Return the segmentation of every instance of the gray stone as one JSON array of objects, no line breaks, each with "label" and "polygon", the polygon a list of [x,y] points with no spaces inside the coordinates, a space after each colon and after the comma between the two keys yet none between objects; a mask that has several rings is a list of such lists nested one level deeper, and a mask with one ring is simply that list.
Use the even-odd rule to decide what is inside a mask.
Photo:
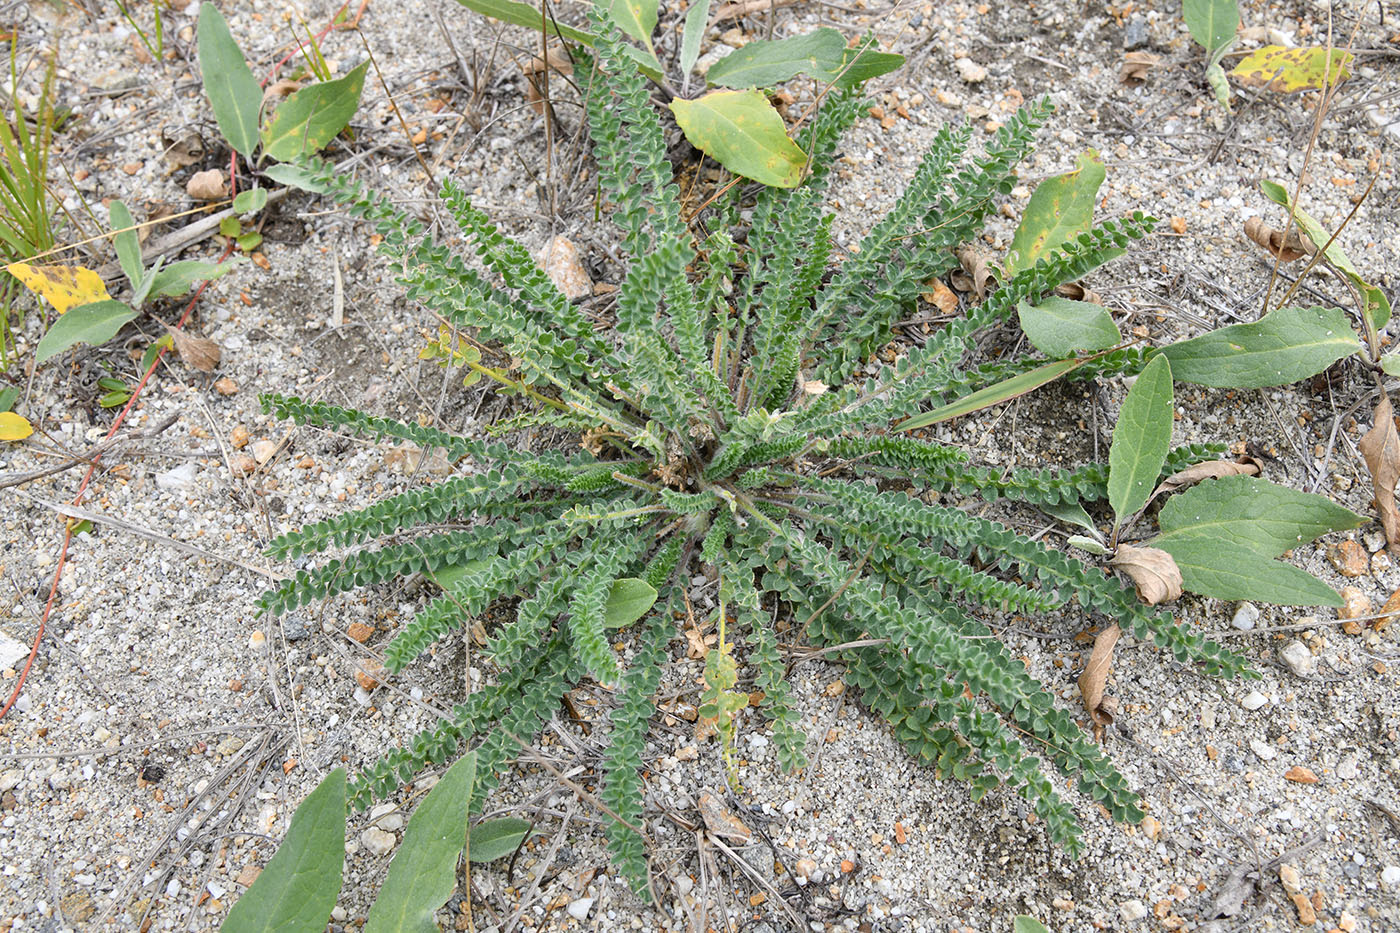
[{"label": "gray stone", "polygon": [[1251,749],[1257,757],[1266,762],[1274,759],[1277,755],[1277,749],[1267,743],[1257,739],[1251,739],[1249,743]]},{"label": "gray stone", "polygon": [[1257,623],[1260,616],[1260,610],[1254,604],[1247,602],[1241,602],[1231,620],[1231,627],[1241,631],[1251,631]]},{"label": "gray stone", "polygon": [[1240,700],[1240,704],[1243,708],[1251,712],[1257,711],[1268,704],[1268,698],[1257,690],[1253,690]]},{"label": "gray stone", "polygon": [[377,827],[371,827],[360,834],[361,843],[367,851],[376,856],[386,855],[393,850],[397,840],[395,835]]},{"label": "gray stone", "polygon": [[1123,902],[1120,906],[1120,915],[1125,923],[1133,923],[1143,919],[1147,916],[1148,912],[1147,908],[1141,900],[1135,899]]},{"label": "gray stone", "polygon": [[1146,46],[1149,40],[1146,21],[1143,16],[1135,15],[1130,20],[1125,28],[1124,33],[1123,47],[1125,51],[1132,51],[1140,49]]},{"label": "gray stone", "polygon": [[1283,664],[1295,675],[1299,677],[1307,677],[1316,671],[1316,660],[1311,651],[1300,641],[1295,639],[1290,641],[1280,650],[1279,657]]}]

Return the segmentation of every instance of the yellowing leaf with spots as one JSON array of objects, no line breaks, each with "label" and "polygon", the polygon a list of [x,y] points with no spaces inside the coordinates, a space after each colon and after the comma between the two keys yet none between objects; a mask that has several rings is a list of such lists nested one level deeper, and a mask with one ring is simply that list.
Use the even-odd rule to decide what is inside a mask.
[{"label": "yellowing leaf with spots", "polygon": [[694,100],[674,99],[670,106],[681,129],[692,143],[732,172],[771,186],[791,189],[799,183],[807,156],[788,136],[782,119],[759,91],[749,90],[714,91]]},{"label": "yellowing leaf with spots", "polygon": [[57,265],[34,265],[16,261],[5,268],[32,291],[47,299],[61,315],[72,307],[110,299],[110,297],[99,275],[94,271],[81,267]]},{"label": "yellowing leaf with spots", "polygon": [[1264,87],[1277,93],[1289,93],[1322,87],[1325,77],[1328,86],[1334,86],[1349,77],[1353,54],[1344,50],[1319,47],[1293,48],[1271,45],[1252,51],[1228,73],[1242,85],[1253,88]]},{"label": "yellowing leaf with spots", "polygon": [[1032,268],[1040,258],[1089,229],[1098,191],[1107,174],[1099,153],[1091,149],[1080,155],[1075,170],[1047,179],[1037,186],[1027,205],[1021,221],[1013,237],[1007,262],[1008,276]]},{"label": "yellowing leaf with spots", "polygon": [[0,441],[16,441],[24,439],[33,433],[33,427],[27,419],[13,412],[0,412]]}]

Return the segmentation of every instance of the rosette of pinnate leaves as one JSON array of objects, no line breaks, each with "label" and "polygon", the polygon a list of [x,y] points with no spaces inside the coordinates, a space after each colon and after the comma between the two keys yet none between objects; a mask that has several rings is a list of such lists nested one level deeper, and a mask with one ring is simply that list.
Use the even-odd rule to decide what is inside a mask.
[{"label": "rosette of pinnate leaves", "polygon": [[[974,337],[1119,253],[1154,223],[1144,216],[1105,222],[1011,278],[984,301],[887,365],[869,366],[930,279],[954,267],[953,248],[974,239],[1052,108],[1042,100],[1009,119],[977,157],[967,155],[970,128],[941,129],[898,203],[838,265],[823,199],[838,138],[866,109],[857,89],[835,90],[800,134],[811,168],[800,188],[757,190],[742,246],[737,193],[690,226],[683,219],[658,117],[609,24],[595,12],[596,57],[579,68],[602,194],[628,261],[609,330],[601,332],[553,286],[522,246],[501,234],[452,182],[441,197],[479,263],[468,263],[387,202],[324,163],[309,170],[331,194],[376,227],[407,293],[514,364],[512,373],[476,366],[539,406],[538,421],[576,431],[586,446],[539,454],[296,398],[265,396],[267,410],[297,422],[443,449],[458,475],[277,538],[270,553],[284,558],[348,548],[266,593],[261,604],[273,613],[420,572],[445,586],[386,647],[387,668],[396,673],[489,607],[508,620],[489,634],[494,680],[404,747],[392,751],[353,780],[352,799],[361,807],[473,747],[479,759],[474,807],[582,678],[616,689],[601,785],[613,858],[641,893],[648,889],[640,766],[655,693],[683,620],[719,625],[703,703],[722,728],[743,708],[731,659],[750,666],[784,766],[802,767],[806,738],[792,703],[778,636],[828,646],[862,642],[834,653],[867,705],[882,714],[914,757],[972,785],[978,798],[1002,784],[1025,798],[1053,839],[1077,853],[1082,831],[1051,775],[1059,771],[1119,820],[1139,820],[1138,799],[1108,759],[986,626],[991,612],[1045,613],[1075,605],[1216,674],[1239,673],[1242,662],[1151,608],[1105,573],[988,519],[921,497],[942,490],[1049,505],[1105,498],[1106,468],[998,472],[971,464],[963,451],[893,430],[904,420],[1044,360],[973,366]],[[708,617],[685,598],[692,578],[706,570],[719,581]],[[1194,448],[1168,457],[1166,472],[1204,456]]]}]

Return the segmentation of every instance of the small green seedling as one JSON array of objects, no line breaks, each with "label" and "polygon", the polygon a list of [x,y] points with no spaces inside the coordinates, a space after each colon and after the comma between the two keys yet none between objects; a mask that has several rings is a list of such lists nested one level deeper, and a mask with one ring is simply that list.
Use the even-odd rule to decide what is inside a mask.
[{"label": "small green seedling", "polygon": [[1206,79],[1213,90],[1217,100],[1226,110],[1230,110],[1230,90],[1228,80],[1220,63],[1225,53],[1233,46],[1240,20],[1236,0],[1183,0],[1183,15],[1191,36],[1207,51]]}]

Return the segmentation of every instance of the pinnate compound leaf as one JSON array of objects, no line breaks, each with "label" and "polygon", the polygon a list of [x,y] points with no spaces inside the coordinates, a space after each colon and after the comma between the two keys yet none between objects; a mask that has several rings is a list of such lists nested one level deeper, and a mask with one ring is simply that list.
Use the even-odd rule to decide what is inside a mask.
[{"label": "pinnate compound leaf", "polygon": [[807,156],[788,136],[782,119],[759,91],[750,89],[710,92],[694,100],[674,99],[670,105],[677,122],[691,143],[734,173],[774,187],[793,188],[799,183]]},{"label": "pinnate compound leaf", "polygon": [[1395,426],[1392,406],[1387,395],[1383,395],[1375,410],[1373,426],[1358,444],[1373,481],[1374,499],[1388,543],[1393,546],[1400,542],[1400,515],[1396,503],[1396,487],[1400,477],[1400,439]]},{"label": "pinnate compound leaf", "polygon": [[643,616],[657,600],[657,590],[644,580],[630,577],[619,579],[613,582],[603,612],[603,623],[605,627],[615,629],[625,627]]},{"label": "pinnate compound leaf", "polygon": [[225,933],[256,933],[262,931],[281,933],[322,933],[341,890],[345,845],[346,795],[346,773],[344,768],[336,768],[297,807],[285,840],[252,886],[234,906],[221,929]]},{"label": "pinnate compound leaf", "polygon": [[1027,338],[1040,352],[1053,359],[1063,359],[1079,353],[1108,349],[1121,342],[1121,335],[1108,312],[1100,305],[1050,296],[1033,305],[1021,300],[1017,308],[1020,325]]},{"label": "pinnate compound leaf", "polygon": [[1054,380],[1083,365],[1091,358],[1055,361],[981,389],[963,398],[920,415],[915,416],[898,425],[899,430],[913,430],[959,417],[1012,400]]},{"label": "pinnate compound leaf", "polygon": [[1234,39],[1239,23],[1239,15],[1235,0],[1183,0],[1183,16],[1192,37],[1210,53],[1214,54],[1226,48]]},{"label": "pinnate compound leaf", "polygon": [[291,161],[319,150],[329,143],[348,123],[357,110],[368,64],[366,60],[341,78],[302,88],[278,106],[275,116],[263,132],[264,152],[279,161]]},{"label": "pinnate compound leaf", "polygon": [[610,19],[625,34],[652,49],[651,36],[656,27],[658,16],[658,0],[604,0]]},{"label": "pinnate compound leaf", "polygon": [[110,295],[97,272],[82,267],[61,265],[34,265],[22,262],[9,263],[5,268],[31,290],[49,301],[61,316],[71,308],[110,299]]},{"label": "pinnate compound leaf", "polygon": [[1171,554],[1182,575],[1184,588],[1194,593],[1230,601],[1243,600],[1295,606],[1342,606],[1343,602],[1336,592],[1301,569],[1244,547],[1238,547],[1214,537],[1202,536],[1185,536],[1151,542]]},{"label": "pinnate compound leaf", "polygon": [[803,74],[818,76],[840,69],[846,47],[845,39],[837,29],[823,26],[812,33],[779,40],[760,40],[748,43],[714,64],[705,75],[709,83],[730,88],[771,87]]},{"label": "pinnate compound leaf", "polygon": [[1151,361],[1139,376],[1125,399],[1115,426],[1109,456],[1108,498],[1115,514],[1116,523],[1120,524],[1145,506],[1157,481],[1169,450],[1173,421],[1172,368],[1165,357],[1159,356]]},{"label": "pinnate compound leaf", "polygon": [[388,874],[378,897],[371,908],[363,933],[435,933],[438,929],[432,914],[450,898],[456,884],[456,868],[465,843],[476,768],[476,753],[466,754],[452,766],[418,806],[408,823],[403,840],[389,867]]},{"label": "pinnate compound leaf", "polygon": [[1311,89],[1321,89],[1326,81],[1327,86],[1333,86],[1348,78],[1354,55],[1346,50],[1321,47],[1293,48],[1270,45],[1251,51],[1228,73],[1242,85],[1251,88],[1266,88],[1277,93],[1289,93]]},{"label": "pinnate compound leaf", "polygon": [[85,343],[95,346],[104,343],[115,335],[123,325],[136,318],[138,314],[122,302],[109,299],[88,304],[80,305],[57,319],[41,339],[35,353],[35,363],[42,363],[79,343]]},{"label": "pinnate compound leaf", "polygon": [[26,418],[12,411],[2,411],[0,415],[0,440],[9,442],[22,440],[33,433],[33,426]]},{"label": "pinnate compound leaf", "polygon": [[113,200],[109,207],[109,217],[115,232],[113,240],[119,263],[133,290],[139,290],[144,274],[140,243],[134,219],[128,209],[122,202]]},{"label": "pinnate compound leaf", "polygon": [[1007,264],[1008,275],[1031,269],[1042,256],[1090,228],[1097,192],[1107,174],[1101,158],[1092,148],[1079,156],[1077,167],[1073,171],[1047,179],[1037,186],[1028,203],[1021,221],[1013,237]]},{"label": "pinnate compound leaf", "polygon": [[1169,359],[1176,380],[1213,387],[1256,388],[1286,385],[1324,371],[1335,362],[1358,351],[1361,347],[1341,309],[1286,307],[1273,311],[1256,323],[1231,325],[1164,348],[1158,354]]},{"label": "pinnate compound leaf", "polygon": [[1126,573],[1133,583],[1140,599],[1147,605],[1156,605],[1178,599],[1182,593],[1183,578],[1170,553],[1158,548],[1120,545],[1110,563],[1116,568]]},{"label": "pinnate compound leaf", "polygon": [[250,158],[258,141],[258,121],[263,95],[262,90],[248,66],[241,50],[231,34],[224,18],[212,2],[200,5],[197,30],[198,58],[205,90],[220,131],[232,147],[243,156]]},{"label": "pinnate compound leaf", "polygon": [[1230,547],[1253,551],[1271,558],[1329,532],[1356,528],[1363,518],[1322,496],[1298,491],[1249,476],[1231,476],[1204,482],[1169,499],[1158,516],[1161,535],[1148,544],[1169,550],[1174,541],[1189,538],[1212,538]]},{"label": "pinnate compound leaf", "polygon": [[481,822],[471,828],[468,849],[470,861],[477,863],[489,862],[512,854],[520,845],[534,825],[528,820],[517,818],[501,818]]}]

